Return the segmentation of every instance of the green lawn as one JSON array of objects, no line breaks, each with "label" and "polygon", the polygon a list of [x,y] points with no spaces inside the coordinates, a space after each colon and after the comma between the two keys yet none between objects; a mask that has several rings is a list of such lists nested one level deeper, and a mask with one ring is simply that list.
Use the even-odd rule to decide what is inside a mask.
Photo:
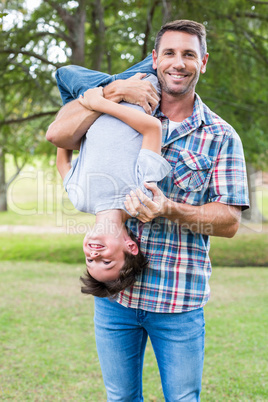
[{"label": "green lawn", "polygon": [[[105,401],[105,394],[94,341],[93,318],[93,299],[80,294],[79,277],[84,268],[81,264],[62,264],[64,263],[2,261],[0,273],[0,328],[0,399],[16,401]],[[268,369],[267,364],[267,314],[268,298],[267,294],[268,270],[260,268],[215,268],[211,279],[212,297],[205,309],[206,323],[206,351],[202,397],[202,401],[268,401],[267,384]],[[144,393],[145,401],[163,401],[159,376],[152,348],[148,344],[144,370]]]},{"label": "green lawn", "polygon": [[[80,264],[84,262],[84,255],[82,249],[82,242],[84,234],[77,235],[59,234],[45,234],[41,235],[31,234],[26,235],[6,233],[0,233],[0,241],[1,245],[0,252],[0,260],[26,261],[30,260],[35,261],[58,262],[63,262],[73,264]],[[215,238],[211,238],[211,250],[210,254],[213,267],[226,265],[230,267],[243,266],[264,266],[268,267],[268,238],[267,234],[258,234],[257,236],[253,234],[240,234],[231,239]]]}]

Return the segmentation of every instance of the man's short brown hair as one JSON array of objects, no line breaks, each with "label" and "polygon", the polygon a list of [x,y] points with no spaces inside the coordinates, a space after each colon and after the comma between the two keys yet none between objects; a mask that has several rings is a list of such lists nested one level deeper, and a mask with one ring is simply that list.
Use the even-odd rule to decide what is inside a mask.
[{"label": "man's short brown hair", "polygon": [[176,21],[169,22],[162,26],[156,37],[155,41],[155,45],[154,47],[157,54],[159,49],[160,43],[162,37],[165,32],[170,31],[185,32],[192,35],[196,35],[198,38],[200,43],[201,55],[202,59],[206,55],[207,51],[206,36],[206,30],[204,25],[200,23],[190,20],[174,20]]}]

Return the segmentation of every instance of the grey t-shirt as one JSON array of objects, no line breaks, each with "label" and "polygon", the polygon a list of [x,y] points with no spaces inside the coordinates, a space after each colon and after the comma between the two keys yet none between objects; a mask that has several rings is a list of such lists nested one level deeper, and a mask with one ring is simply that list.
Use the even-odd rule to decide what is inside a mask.
[{"label": "grey t-shirt", "polygon": [[[145,182],[156,182],[161,180],[170,172],[171,168],[168,162],[162,157],[156,153],[146,149],[141,149],[142,139],[142,135],[120,120],[107,114],[103,114],[91,126],[82,140],[78,158],[73,161],[72,168],[67,174],[64,180],[64,185],[70,199],[75,208],[81,211],[95,214],[103,210],[116,209],[125,209],[124,204],[125,198],[130,191],[139,188],[145,193],[152,198],[151,192],[146,189],[143,184]],[[140,106],[130,104],[123,102],[122,103],[130,108],[129,113],[133,108],[144,111]]]}]

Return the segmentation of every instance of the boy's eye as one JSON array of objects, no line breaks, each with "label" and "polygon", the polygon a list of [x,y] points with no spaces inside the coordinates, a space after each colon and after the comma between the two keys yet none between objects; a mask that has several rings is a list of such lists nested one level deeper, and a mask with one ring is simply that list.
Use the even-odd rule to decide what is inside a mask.
[{"label": "boy's eye", "polygon": [[112,262],[110,261],[104,261],[102,262],[106,265],[108,265]]}]

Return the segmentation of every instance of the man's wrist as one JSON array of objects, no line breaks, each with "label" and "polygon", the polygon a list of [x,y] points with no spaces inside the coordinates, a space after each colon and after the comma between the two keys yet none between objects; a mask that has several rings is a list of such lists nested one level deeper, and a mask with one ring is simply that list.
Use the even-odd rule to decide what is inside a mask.
[{"label": "man's wrist", "polygon": [[172,220],[172,217],[174,213],[174,202],[171,200],[167,198],[166,199],[164,205],[164,210],[162,216],[170,220]]}]

